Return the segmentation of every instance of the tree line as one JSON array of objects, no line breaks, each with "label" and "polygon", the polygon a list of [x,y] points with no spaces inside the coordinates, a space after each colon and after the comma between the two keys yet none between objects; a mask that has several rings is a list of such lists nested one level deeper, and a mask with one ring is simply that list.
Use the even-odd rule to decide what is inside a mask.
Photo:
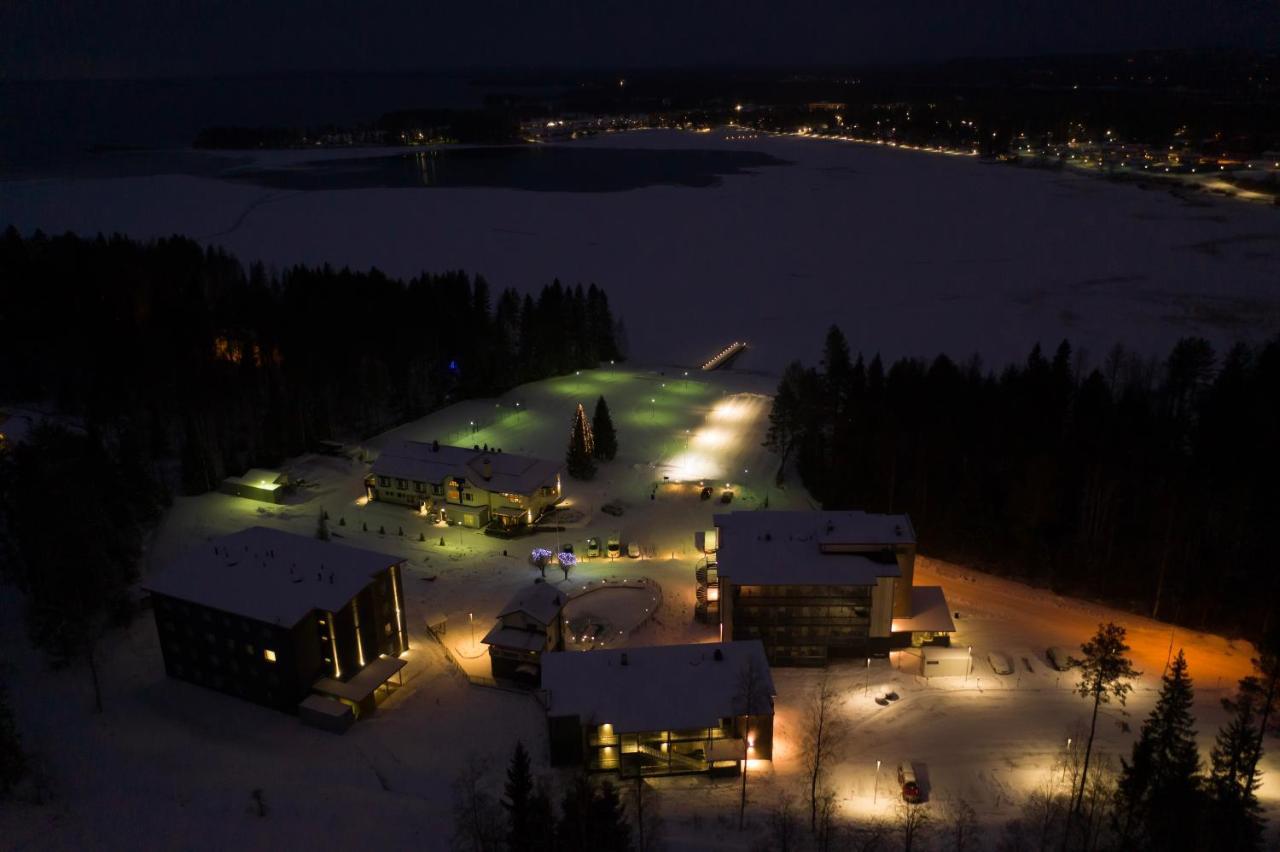
[{"label": "tree line", "polygon": [[1029,580],[1063,593],[1100,597],[1163,620],[1257,638],[1276,622],[1280,577],[1270,566],[1268,533],[1280,503],[1275,483],[1280,472],[1280,339],[1257,345],[1237,344],[1220,356],[1203,338],[1184,338],[1162,360],[1115,347],[1098,367],[1088,367],[1066,340],[1047,358],[1037,344],[1024,362],[990,371],[976,357],[959,364],[943,354],[930,361],[907,357],[887,365],[878,357],[853,356],[841,331],[829,329],[820,366],[789,365],[778,388],[766,443],[783,457],[783,470],[794,467],[806,488],[826,508],[910,513],[924,553]]},{"label": "tree line", "polygon": [[9,284],[0,307],[0,400],[38,401],[99,430],[126,437],[153,460],[180,460],[179,488],[189,494],[208,490],[224,477],[314,448],[318,440],[361,438],[467,397],[496,395],[518,384],[622,358],[607,295],[597,286],[550,284],[534,297],[508,289],[495,294],[483,277],[459,272],[419,275],[405,282],[379,272],[302,266],[269,273],[260,263],[246,268],[226,252],[177,237],[143,244],[125,238],[23,237],[11,227],[0,241],[0,277]]}]

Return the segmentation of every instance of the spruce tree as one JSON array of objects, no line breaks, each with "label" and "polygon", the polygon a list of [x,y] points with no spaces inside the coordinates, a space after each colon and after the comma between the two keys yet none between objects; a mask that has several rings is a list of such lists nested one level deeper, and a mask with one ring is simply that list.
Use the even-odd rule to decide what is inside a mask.
[{"label": "spruce tree", "polygon": [[1256,764],[1260,756],[1257,734],[1261,687],[1255,677],[1242,679],[1236,700],[1223,699],[1223,706],[1234,714],[1231,719],[1219,732],[1211,756],[1211,768],[1207,788],[1211,803],[1210,832],[1205,836],[1212,848],[1224,850],[1255,850],[1261,848],[1263,822],[1256,792],[1262,778]]},{"label": "spruce tree", "polygon": [[528,752],[518,739],[507,772],[507,780],[504,787],[504,797],[501,803],[507,814],[508,827],[507,832],[507,848],[513,852],[528,852],[531,848],[530,815],[531,803],[534,793],[534,785]]},{"label": "spruce tree", "polygon": [[594,443],[591,426],[587,419],[583,406],[578,404],[574,417],[566,457],[566,465],[569,475],[579,480],[591,480],[597,471],[593,457]]},{"label": "spruce tree", "polygon": [[1195,740],[1194,719],[1192,713],[1193,689],[1184,654],[1180,650],[1162,679],[1162,686],[1155,706],[1142,726],[1138,741],[1134,743],[1131,761],[1124,761],[1118,791],[1121,841],[1154,848],[1172,850],[1196,848],[1198,834],[1197,815],[1201,812],[1200,777],[1200,760]]},{"label": "spruce tree", "polygon": [[617,437],[606,400],[601,395],[597,402],[592,422],[592,429],[594,441],[594,458],[604,461],[611,461],[617,454]]},{"label": "spruce tree", "polygon": [[593,800],[589,817],[595,842],[595,849],[601,852],[630,852],[631,846],[630,840],[631,828],[626,813],[625,806],[621,801],[617,788],[610,781],[604,780]]}]

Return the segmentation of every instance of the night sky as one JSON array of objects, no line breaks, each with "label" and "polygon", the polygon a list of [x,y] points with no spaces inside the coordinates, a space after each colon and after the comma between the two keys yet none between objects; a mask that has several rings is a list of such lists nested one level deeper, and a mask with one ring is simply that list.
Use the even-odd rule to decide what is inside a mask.
[{"label": "night sky", "polygon": [[1280,48],[1280,4],[1272,0],[1074,0],[1067,2],[996,0],[789,0],[662,0],[655,2],[520,0],[471,2],[288,0],[0,0],[0,75],[9,78],[145,77],[312,70],[440,70],[487,67],[641,68],[708,65],[759,66],[919,62],[966,56],[1010,56],[1150,48],[1211,47]]}]

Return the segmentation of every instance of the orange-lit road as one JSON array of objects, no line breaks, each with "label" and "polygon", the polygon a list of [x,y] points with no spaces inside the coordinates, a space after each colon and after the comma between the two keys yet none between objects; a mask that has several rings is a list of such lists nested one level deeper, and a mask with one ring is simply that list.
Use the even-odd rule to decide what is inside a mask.
[{"label": "orange-lit road", "polygon": [[[1238,679],[1252,673],[1253,646],[1248,642],[1230,640],[1218,635],[1196,632],[1087,601],[1058,597],[1047,591],[940,561],[923,558],[917,560],[915,583],[919,585],[942,585],[952,611],[960,611],[955,644],[973,644],[975,656],[1000,647],[1000,638],[993,647],[989,640],[999,635],[1007,643],[1013,634],[1040,643],[1033,646],[1041,651],[1052,644],[1074,649],[1096,631],[1098,624],[1109,620],[1126,627],[1135,667],[1142,671],[1144,682],[1160,678],[1172,644],[1174,653],[1183,647],[1198,689],[1232,688]],[[985,628],[995,621],[1001,626],[990,631]]]}]

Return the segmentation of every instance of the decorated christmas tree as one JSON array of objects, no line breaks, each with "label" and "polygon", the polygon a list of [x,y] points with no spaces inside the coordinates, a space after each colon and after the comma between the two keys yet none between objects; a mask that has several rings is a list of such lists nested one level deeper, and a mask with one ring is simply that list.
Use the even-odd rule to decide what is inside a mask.
[{"label": "decorated christmas tree", "polygon": [[587,418],[583,406],[578,404],[574,417],[566,457],[566,464],[569,475],[577,479],[588,480],[594,477],[597,469],[593,458],[594,442],[591,425]]}]

